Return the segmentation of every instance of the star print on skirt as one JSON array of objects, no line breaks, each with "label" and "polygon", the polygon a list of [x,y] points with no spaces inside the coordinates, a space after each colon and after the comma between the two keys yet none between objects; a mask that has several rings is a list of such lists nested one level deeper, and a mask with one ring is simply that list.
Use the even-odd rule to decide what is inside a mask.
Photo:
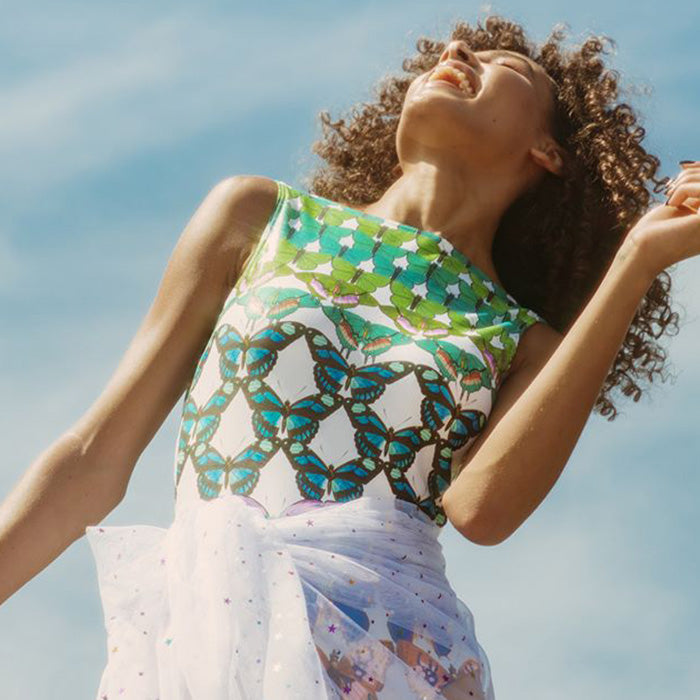
[{"label": "star print on skirt", "polygon": [[494,700],[489,662],[475,635],[473,615],[448,583],[438,528],[414,503],[374,494],[346,502],[301,501],[288,507],[279,517],[270,517],[262,505],[248,496],[230,495],[196,507],[177,507],[171,526],[166,529],[150,525],[86,527],[86,535],[95,558],[107,637],[108,659],[99,684],[97,700],[325,700],[330,697],[357,700],[427,700],[455,696],[447,691],[458,683],[466,697]]}]

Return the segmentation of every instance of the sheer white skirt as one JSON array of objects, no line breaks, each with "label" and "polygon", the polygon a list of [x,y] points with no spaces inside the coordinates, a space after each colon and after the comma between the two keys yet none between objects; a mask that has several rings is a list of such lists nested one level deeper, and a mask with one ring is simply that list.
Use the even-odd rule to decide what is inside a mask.
[{"label": "sheer white skirt", "polygon": [[318,700],[332,698],[360,700],[401,700],[455,697],[494,699],[489,662],[475,635],[473,616],[448,583],[438,526],[414,505],[392,497],[366,496],[345,503],[306,501],[291,507],[278,517],[270,517],[261,504],[247,496],[230,496],[186,507],[177,505],[173,522],[168,529],[148,525],[88,527],[85,532],[95,558],[107,636],[108,658],[97,693],[97,700]]}]

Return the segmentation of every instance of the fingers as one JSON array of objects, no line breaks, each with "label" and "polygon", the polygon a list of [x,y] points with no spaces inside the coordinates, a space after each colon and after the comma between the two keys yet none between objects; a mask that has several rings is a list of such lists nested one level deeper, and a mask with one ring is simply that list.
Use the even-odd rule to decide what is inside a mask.
[{"label": "fingers", "polygon": [[693,162],[683,166],[683,170],[672,180],[668,183],[665,189],[668,195],[665,204],[669,206],[684,206],[697,213],[700,203],[700,162]]},{"label": "fingers", "polygon": [[696,203],[700,197],[700,179],[696,182],[692,182],[679,184],[670,189],[666,204],[670,206],[679,206],[684,205],[694,210],[698,207]]}]

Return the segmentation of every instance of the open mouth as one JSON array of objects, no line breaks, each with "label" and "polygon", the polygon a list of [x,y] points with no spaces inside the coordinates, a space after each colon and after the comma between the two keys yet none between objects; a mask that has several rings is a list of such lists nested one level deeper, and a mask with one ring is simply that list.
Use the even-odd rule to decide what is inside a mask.
[{"label": "open mouth", "polygon": [[428,82],[438,81],[441,82],[446,82],[456,88],[469,97],[474,97],[475,93],[466,75],[457,69],[448,65],[443,66],[438,66],[431,74],[428,79]]}]

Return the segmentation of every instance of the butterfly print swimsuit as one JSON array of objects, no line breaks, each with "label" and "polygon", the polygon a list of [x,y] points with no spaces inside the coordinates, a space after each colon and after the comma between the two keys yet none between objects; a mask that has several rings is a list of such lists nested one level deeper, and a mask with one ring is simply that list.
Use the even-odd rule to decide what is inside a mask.
[{"label": "butterfly print swimsuit", "polygon": [[[511,364],[522,332],[543,318],[525,307],[439,235],[355,209],[278,181],[276,205],[239,280],[226,299],[183,399],[174,464],[176,518],[171,528],[87,528],[97,561],[108,633],[116,640],[125,633],[116,621],[131,616],[142,602],[113,576],[144,585],[160,603],[151,609],[153,640],[139,642],[142,658],[150,660],[153,698],[233,697],[288,698],[440,698],[444,689],[457,681],[477,698],[494,698],[488,659],[475,637],[472,614],[445,578],[439,535],[447,520],[440,500],[473,441],[483,430],[500,385]],[[99,692],[146,684],[111,656]],[[145,586],[146,549],[161,578]],[[113,603],[115,585],[123,596]],[[211,628],[221,629],[213,642]]]}]

